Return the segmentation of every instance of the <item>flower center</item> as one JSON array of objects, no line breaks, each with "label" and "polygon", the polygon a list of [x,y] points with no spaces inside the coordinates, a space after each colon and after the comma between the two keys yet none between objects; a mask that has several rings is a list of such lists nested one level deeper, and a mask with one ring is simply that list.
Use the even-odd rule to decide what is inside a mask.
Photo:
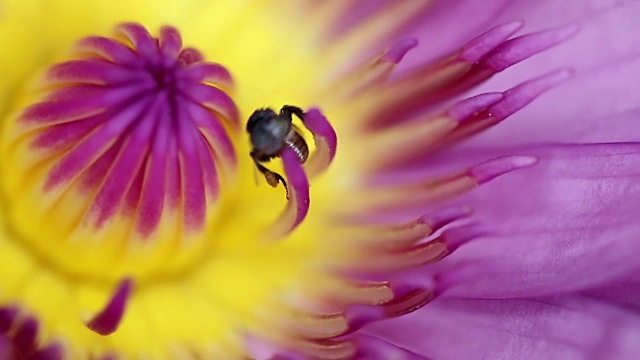
[{"label": "flower center", "polygon": [[[3,163],[2,189],[10,228],[39,254],[65,271],[86,276],[117,278],[127,275],[142,277],[181,270],[195,258],[203,255],[212,243],[204,240],[215,237],[215,222],[236,172],[236,155],[230,134],[239,133],[240,127],[237,108],[226,92],[233,85],[229,72],[221,65],[203,61],[202,55],[195,49],[182,47],[181,35],[173,27],[162,27],[158,38],[152,37],[145,28],[136,24],[124,24],[116,28],[115,37],[89,37],[79,41],[73,59],[52,66],[45,74],[28,101],[30,105],[6,123],[2,139]],[[107,266],[121,271],[102,271]]]}]

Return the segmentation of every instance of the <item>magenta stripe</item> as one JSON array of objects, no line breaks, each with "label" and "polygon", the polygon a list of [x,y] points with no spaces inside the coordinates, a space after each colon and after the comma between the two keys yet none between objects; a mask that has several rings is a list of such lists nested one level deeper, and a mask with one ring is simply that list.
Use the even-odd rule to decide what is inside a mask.
[{"label": "magenta stripe", "polygon": [[99,115],[76,121],[67,123],[57,124],[46,128],[35,136],[32,146],[38,148],[46,148],[52,151],[57,151],[63,149],[72,147],[83,139],[93,130],[99,126],[109,118],[104,114]]},{"label": "magenta stripe", "polygon": [[149,60],[152,59],[158,59],[159,55],[156,40],[151,35],[146,28],[136,23],[125,23],[120,25],[116,28],[116,32],[125,36],[131,43],[141,58]]},{"label": "magenta stripe", "polygon": [[200,134],[199,139],[197,142],[199,158],[203,171],[204,182],[208,197],[208,201],[212,201],[218,198],[219,192],[219,184],[217,172],[214,161],[214,155],[213,151],[204,135]]},{"label": "magenta stripe", "polygon": [[73,121],[105,112],[108,109],[117,109],[126,102],[130,102],[144,93],[144,86],[130,86],[113,89],[108,89],[100,88],[90,85],[83,85],[70,88],[61,89],[48,97],[46,102],[38,103],[27,108],[21,116],[20,120],[30,124],[53,124]]},{"label": "magenta stripe", "polygon": [[45,184],[45,189],[51,188],[76,176],[88,166],[93,159],[108,149],[129,125],[135,121],[148,105],[147,103],[139,102],[132,105],[115,116],[107,123],[75,146],[71,151],[64,155],[51,171]]},{"label": "magenta stripe", "polygon": [[186,89],[182,88],[180,89],[183,95],[195,102],[209,109],[222,115],[223,119],[230,121],[230,125],[235,129],[240,129],[239,115],[238,111],[232,99],[223,91],[217,88],[201,84],[193,84]]},{"label": "magenta stripe", "polygon": [[123,200],[123,204],[121,208],[122,214],[130,218],[135,218],[140,205],[143,185],[145,178],[145,168],[149,158],[145,157],[140,165],[133,175],[134,175],[124,196]]},{"label": "magenta stripe", "polygon": [[79,51],[83,51],[89,52],[112,62],[116,63],[121,66],[132,67],[136,67],[140,63],[140,59],[134,51],[120,42],[110,38],[93,36],[80,40],[76,47]]},{"label": "magenta stripe", "polygon": [[102,85],[124,83],[135,81],[144,74],[101,59],[86,59],[84,60],[74,60],[55,65],[48,70],[46,75],[48,82],[53,84],[76,83]]},{"label": "magenta stripe", "polygon": [[167,26],[163,26],[160,30],[160,35],[158,41],[159,47],[162,54],[165,58],[170,59],[173,63],[177,58],[183,45],[181,37],[179,33],[175,28]]},{"label": "magenta stripe", "polygon": [[81,180],[81,189],[86,191],[87,193],[92,192],[97,189],[104,180],[109,171],[109,170],[116,159],[121,150],[124,140],[123,138],[119,138],[113,145],[92,164],[89,166],[83,174]]},{"label": "magenta stripe", "polygon": [[167,161],[166,187],[167,191],[167,197],[170,208],[174,209],[179,206],[182,190],[182,178],[179,160],[179,155],[178,142],[175,136],[171,136],[169,143]]},{"label": "magenta stripe", "polygon": [[[203,172],[199,159],[197,144],[201,136],[192,125],[185,121],[177,122],[178,140],[180,151],[181,172],[183,176],[182,189],[182,197],[185,219],[184,217],[185,224],[189,230],[197,230],[201,228],[204,222],[205,214],[205,195]],[[184,107],[180,106],[178,116],[183,119],[187,117]]]},{"label": "magenta stripe", "polygon": [[235,164],[236,160],[235,148],[228,134],[217,116],[198,104],[189,101],[188,103],[183,103],[183,106],[186,106],[189,118],[199,129],[207,139],[217,156],[224,157]]},{"label": "magenta stripe", "polygon": [[[130,131],[128,139],[124,143],[122,148],[117,158],[113,164],[100,189],[96,195],[89,211],[98,215],[96,225],[100,227],[106,221],[113,217],[120,206],[132,182],[137,174],[147,155],[151,138],[155,125],[155,119],[156,113],[152,110],[147,110],[147,112],[138,117],[135,124]],[[161,102],[157,97],[155,107]]]},{"label": "magenta stripe", "polygon": [[184,72],[180,74],[184,77],[184,79],[190,82],[205,82],[230,87],[234,84],[231,75],[227,69],[220,64],[210,63],[197,63],[187,67]]},{"label": "magenta stripe", "polygon": [[138,210],[136,225],[137,230],[145,237],[151,234],[157,227],[161,219],[164,207],[165,195],[165,177],[167,174],[167,162],[168,148],[171,135],[171,118],[169,112],[158,112],[158,124],[156,133],[154,137],[150,153],[147,159],[147,168],[145,174],[144,181],[141,185],[141,198]]}]

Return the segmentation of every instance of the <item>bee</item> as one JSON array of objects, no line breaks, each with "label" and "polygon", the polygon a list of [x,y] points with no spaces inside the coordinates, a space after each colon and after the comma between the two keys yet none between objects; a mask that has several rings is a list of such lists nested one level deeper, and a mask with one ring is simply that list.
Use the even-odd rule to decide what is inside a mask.
[{"label": "bee", "polygon": [[257,109],[249,118],[246,126],[246,130],[249,134],[252,147],[250,155],[259,171],[264,175],[267,182],[271,187],[276,187],[278,183],[282,183],[289,199],[287,183],[284,178],[279,174],[268,169],[262,164],[280,156],[283,149],[288,148],[292,149],[297,156],[301,164],[305,163],[309,155],[309,149],[307,144],[301,134],[299,129],[292,123],[292,115],[296,115],[303,123],[305,115],[303,110],[297,107],[289,105],[283,106],[278,114],[270,108]]}]

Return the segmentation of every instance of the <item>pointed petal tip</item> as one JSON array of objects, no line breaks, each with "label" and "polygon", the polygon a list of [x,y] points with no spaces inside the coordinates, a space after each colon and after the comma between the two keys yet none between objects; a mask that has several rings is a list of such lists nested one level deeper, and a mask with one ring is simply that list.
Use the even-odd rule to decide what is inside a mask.
[{"label": "pointed petal tip", "polygon": [[267,233],[266,240],[271,241],[276,239],[280,239],[287,234],[295,230],[305,219],[310,206],[309,183],[305,172],[299,160],[297,154],[291,149],[286,147],[282,152],[281,157],[286,177],[288,183],[289,199],[284,210]]},{"label": "pointed petal tip", "polygon": [[513,171],[530,167],[538,163],[538,158],[533,156],[507,156],[493,159],[473,167],[468,171],[468,175],[477,180],[478,184],[483,184],[495,178]]},{"label": "pointed petal tip", "polygon": [[504,94],[496,92],[494,93],[486,93],[462,100],[456,103],[447,111],[447,115],[453,118],[459,122],[461,122],[467,119],[476,113],[500,101],[504,98]]},{"label": "pointed petal tip", "polygon": [[329,147],[330,161],[334,159],[337,149],[337,133],[320,109],[316,107],[311,107],[305,114],[305,125],[314,135],[325,139]]},{"label": "pointed petal tip", "polygon": [[382,56],[381,60],[387,62],[395,64],[399,63],[408,52],[409,51],[417,46],[420,42],[415,38],[406,38],[397,42],[387,49]]},{"label": "pointed petal tip", "polygon": [[461,60],[471,63],[475,63],[481,59],[485,55],[505,41],[510,37],[521,29],[524,25],[524,21],[520,20],[519,20],[496,26],[483,34],[472,40],[464,47],[460,57]]},{"label": "pointed petal tip", "polygon": [[121,321],[127,306],[128,301],[134,284],[132,278],[124,278],[118,285],[113,295],[104,308],[89,321],[86,325],[88,328],[101,335],[110,335],[116,331]]},{"label": "pointed petal tip", "polygon": [[[453,227],[445,231],[440,238],[446,245],[449,255],[457,251],[462,246],[470,242],[480,238],[486,235],[484,228],[477,223],[471,222],[460,226]],[[436,293],[441,294],[442,292],[444,284],[436,278],[435,283]]]},{"label": "pointed petal tip", "polygon": [[561,27],[537,32],[525,35],[506,41],[489,53],[481,62],[496,72],[499,72],[536,54],[540,53],[564,42],[576,34],[579,28],[579,24],[570,24]]},{"label": "pointed petal tip", "polygon": [[451,207],[446,207],[420,217],[419,221],[428,224],[431,228],[435,230],[439,229],[448,224],[452,222],[468,216],[472,213],[472,208],[468,206],[449,206]]},{"label": "pointed petal tip", "polygon": [[490,115],[496,119],[501,121],[523,108],[536,98],[546,92],[560,85],[573,77],[576,72],[571,68],[560,68],[525,82],[509,90],[504,93],[504,98],[489,108]]},{"label": "pointed petal tip", "polygon": [[334,159],[337,149],[337,135],[331,124],[318,108],[313,107],[305,112],[305,116],[304,125],[312,134],[317,149],[311,154],[308,160],[305,164],[305,169],[309,178],[314,177],[328,168]]}]

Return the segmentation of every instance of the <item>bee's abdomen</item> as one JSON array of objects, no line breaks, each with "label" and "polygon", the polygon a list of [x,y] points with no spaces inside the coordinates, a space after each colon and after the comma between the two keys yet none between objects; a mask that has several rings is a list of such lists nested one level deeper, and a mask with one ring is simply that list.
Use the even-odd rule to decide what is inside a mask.
[{"label": "bee's abdomen", "polygon": [[309,153],[308,145],[305,141],[302,136],[292,129],[287,136],[285,141],[287,146],[293,150],[296,154],[300,162],[303,163],[307,160]]}]

